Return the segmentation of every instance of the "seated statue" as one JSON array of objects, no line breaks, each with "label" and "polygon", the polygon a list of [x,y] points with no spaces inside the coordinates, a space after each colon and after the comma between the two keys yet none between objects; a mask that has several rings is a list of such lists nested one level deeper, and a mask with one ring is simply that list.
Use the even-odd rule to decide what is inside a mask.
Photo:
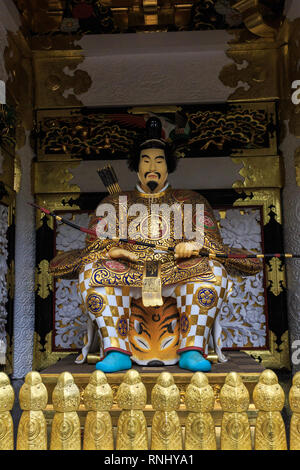
[{"label": "seated statue", "polygon": [[[96,328],[100,341],[100,360],[95,367],[107,373],[130,369],[132,365],[131,356],[138,364],[159,365],[179,363],[179,367],[193,371],[210,371],[211,365],[207,358],[208,346],[215,322],[222,304],[230,292],[232,283],[227,274],[226,267],[231,267],[243,274],[254,275],[262,269],[262,262],[256,258],[215,258],[219,254],[240,254],[242,250],[233,250],[223,244],[212,209],[206,199],[194,191],[173,189],[168,182],[168,174],[175,170],[177,161],[168,143],[161,138],[161,124],[158,118],[151,117],[147,122],[147,137],[128,158],[129,169],[137,173],[138,183],[134,190],[111,195],[102,200],[90,225],[95,235],[89,235],[85,249],[60,254],[51,261],[50,268],[52,274],[59,277],[74,277],[79,275],[79,290],[88,318],[88,336],[77,363],[84,362],[95,338],[93,332]],[[158,348],[153,346],[154,337],[166,347],[174,335],[177,328],[176,354],[164,359],[155,352]],[[157,331],[155,323],[159,316],[155,311],[169,310],[168,321],[159,321],[161,330]],[[174,208],[166,218],[163,212],[153,215],[153,205]],[[119,235],[107,237],[108,229],[114,220]],[[177,237],[178,215],[185,215],[181,219],[181,235]],[[143,347],[149,350],[152,343],[152,355],[142,354]],[[124,213],[128,230],[128,238],[124,234]],[[147,307],[151,316],[147,322]]]}]

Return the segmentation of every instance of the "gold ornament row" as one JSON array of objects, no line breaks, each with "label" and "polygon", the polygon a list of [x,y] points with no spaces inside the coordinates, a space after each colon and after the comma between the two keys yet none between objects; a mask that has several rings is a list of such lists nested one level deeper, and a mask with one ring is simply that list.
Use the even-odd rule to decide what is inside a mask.
[{"label": "gold ornament row", "polygon": [[[69,371],[60,374],[52,394],[52,402],[55,413],[51,425],[49,450],[58,450],[216,450],[219,446],[220,450],[288,450],[285,426],[281,413],[285,403],[285,394],[275,373],[269,369],[263,370],[253,392],[253,399],[257,414],[253,436],[251,433],[249,415],[250,397],[240,375],[235,372],[228,373],[224,384],[220,390],[219,401],[222,411],[220,439],[217,439],[216,429],[212,414],[215,406],[215,395],[206,375],[201,372],[194,373],[184,395],[184,405],[181,405],[180,391],[171,373],[163,372],[159,375],[151,393],[151,405],[147,405],[147,391],[139,373],[132,368],[125,373],[116,393],[116,400],[120,411],[116,429],[113,429],[111,416],[113,404],[113,391],[107,380],[107,376],[102,371],[96,370],[90,375],[90,379],[82,394],[86,416],[83,428],[83,442],[81,442],[81,426],[78,414],[81,398],[80,391]],[[16,446],[17,450],[48,450],[47,423],[44,413],[48,403],[48,393],[41,376],[38,372],[33,371],[27,374],[19,393],[19,401],[22,413],[18,428]],[[14,446],[12,418],[10,412],[13,407],[15,398],[14,392],[7,374],[0,372],[0,450],[13,450]],[[293,450],[300,450],[300,372],[293,376],[293,383],[289,393],[289,404],[292,412],[289,448]],[[144,413],[147,408],[154,412],[151,424],[151,433],[148,433],[147,423]],[[184,422],[178,418],[182,411],[188,412]],[[183,424],[186,430],[183,439]]]}]

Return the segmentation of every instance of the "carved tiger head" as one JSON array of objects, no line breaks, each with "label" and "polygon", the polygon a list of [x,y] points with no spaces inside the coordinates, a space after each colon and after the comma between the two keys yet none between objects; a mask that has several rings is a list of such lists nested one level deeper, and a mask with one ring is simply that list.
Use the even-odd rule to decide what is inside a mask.
[{"label": "carved tiger head", "polygon": [[175,299],[171,298],[164,298],[163,306],[159,307],[144,307],[141,299],[132,299],[131,304],[131,313],[129,323],[129,339],[131,346],[132,356],[132,360],[140,365],[156,366],[171,365],[177,363],[179,358],[176,352],[178,348],[179,338],[179,316]]}]

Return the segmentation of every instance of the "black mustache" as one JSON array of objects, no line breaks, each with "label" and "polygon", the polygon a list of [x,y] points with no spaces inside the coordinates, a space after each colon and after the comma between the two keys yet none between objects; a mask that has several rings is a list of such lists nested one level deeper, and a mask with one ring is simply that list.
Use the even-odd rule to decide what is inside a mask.
[{"label": "black mustache", "polygon": [[150,172],[146,172],[144,175],[145,179],[149,174],[156,174],[160,180],[161,177],[161,174],[158,172],[152,171]]}]

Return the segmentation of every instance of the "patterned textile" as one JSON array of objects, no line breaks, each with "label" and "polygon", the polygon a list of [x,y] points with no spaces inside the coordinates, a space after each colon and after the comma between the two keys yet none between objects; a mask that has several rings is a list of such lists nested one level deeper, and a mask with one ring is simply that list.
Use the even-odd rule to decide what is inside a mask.
[{"label": "patterned textile", "polygon": [[[224,267],[218,261],[210,261],[210,267],[216,280],[214,283],[200,282],[181,284],[164,287],[162,293],[164,297],[172,297],[176,299],[178,313],[173,311],[169,319],[169,334],[165,339],[166,318],[153,318],[151,329],[147,328],[149,311],[144,311],[140,309],[134,313],[134,320],[130,320],[130,308],[132,300],[141,297],[141,289],[125,287],[89,287],[86,277],[92,272],[91,265],[86,265],[86,270],[81,272],[79,279],[79,290],[84,302],[87,314],[97,330],[100,338],[100,357],[103,358],[109,351],[116,350],[131,355],[134,361],[142,366],[157,360],[166,365],[175,364],[179,359],[178,353],[188,350],[198,350],[207,355],[210,336],[215,320],[220,310],[223,301],[230,292],[232,284]],[[76,362],[83,363],[89,351],[87,344],[91,345],[93,332],[89,331],[90,338],[84,346],[81,354]],[[165,342],[172,340],[178,347],[165,349]],[[134,331],[129,332],[129,323]],[[152,336],[157,344],[152,345]],[[156,338],[161,338],[165,340],[160,342]]]},{"label": "patterned textile", "polygon": [[[95,231],[95,237],[88,236],[86,249],[76,250],[57,255],[50,264],[50,272],[56,277],[77,277],[79,273],[87,264],[94,263],[93,268],[93,286],[132,286],[141,287],[144,262],[152,260],[160,260],[162,266],[161,275],[162,285],[171,285],[175,283],[184,283],[188,281],[216,281],[210,268],[208,258],[202,257],[194,257],[188,260],[175,260],[173,253],[168,252],[162,253],[155,253],[153,249],[138,245],[124,243],[114,240],[105,240],[97,239]],[[119,197],[127,197],[127,204],[128,210],[134,204],[142,204],[147,207],[150,215],[152,204],[166,204],[169,208],[174,204],[179,204],[182,209],[184,204],[190,204],[192,212],[192,223],[191,230],[195,231],[197,227],[196,218],[196,204],[204,204],[204,243],[203,248],[204,252],[212,254],[221,253],[241,253],[242,250],[231,249],[222,243],[218,227],[211,208],[206,199],[193,191],[183,190],[174,190],[170,188],[158,194],[143,194],[136,190],[122,193],[104,199],[101,204],[111,204],[115,207],[117,215],[119,208]],[[174,215],[171,211],[170,223],[163,218],[154,239],[150,237],[147,229],[152,230],[149,217],[145,217],[140,223],[135,239],[154,243],[159,249],[175,248],[177,243],[190,240],[186,238],[183,230],[183,238],[178,241],[174,235]],[[254,274],[260,271],[262,267],[261,261],[257,259],[225,259],[223,265],[233,267],[246,274]],[[110,249],[120,246],[137,254],[139,259],[138,263],[110,260],[108,254]],[[90,226],[95,229],[99,219],[93,217]],[[128,227],[135,217],[128,217]],[[117,234],[119,229],[119,222],[117,218]],[[167,230],[168,238],[163,238]]]}]

